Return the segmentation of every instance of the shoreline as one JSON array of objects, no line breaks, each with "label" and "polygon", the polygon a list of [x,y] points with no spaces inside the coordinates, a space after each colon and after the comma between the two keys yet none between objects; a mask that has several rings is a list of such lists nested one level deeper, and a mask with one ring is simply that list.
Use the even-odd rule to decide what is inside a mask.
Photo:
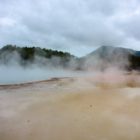
[{"label": "shoreline", "polygon": [[42,80],[29,82],[22,83],[12,84],[0,84],[0,91],[1,89],[10,88],[17,88],[30,86],[34,84],[48,83],[51,82],[58,81],[64,79],[71,78],[69,77],[58,77],[60,78],[53,77],[55,78],[51,78],[46,80]]}]

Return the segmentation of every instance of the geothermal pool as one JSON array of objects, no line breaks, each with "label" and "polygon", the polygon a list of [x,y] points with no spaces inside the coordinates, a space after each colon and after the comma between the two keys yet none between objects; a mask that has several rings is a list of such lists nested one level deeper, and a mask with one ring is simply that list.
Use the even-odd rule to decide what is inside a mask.
[{"label": "geothermal pool", "polygon": [[113,82],[114,80],[108,83],[106,77],[101,78],[97,77],[93,80],[91,77],[83,78],[66,78],[54,79],[46,81],[42,81],[33,83],[29,83],[18,85],[4,85],[0,86],[0,140],[133,140],[140,140],[140,108],[139,110],[140,102],[140,84],[138,83],[138,79],[134,81],[134,77],[129,76],[125,79],[123,76],[121,81]]}]

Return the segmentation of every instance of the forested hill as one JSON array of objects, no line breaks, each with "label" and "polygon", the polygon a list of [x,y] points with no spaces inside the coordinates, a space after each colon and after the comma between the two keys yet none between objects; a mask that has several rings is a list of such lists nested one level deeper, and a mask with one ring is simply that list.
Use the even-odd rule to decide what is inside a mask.
[{"label": "forested hill", "polygon": [[83,57],[79,58],[70,54],[70,53],[54,50],[44,48],[36,47],[20,47],[13,45],[7,45],[0,49],[0,65],[13,65],[17,64],[24,67],[32,66],[33,65],[50,68],[50,67],[57,68],[63,68],[77,70],[99,70],[104,71],[104,70],[109,68],[110,67],[116,67],[128,70],[140,70],[140,52],[138,51],[133,50],[124,48],[117,47],[103,46]]},{"label": "forested hill", "polygon": [[0,49],[0,64],[9,64],[14,63],[12,64],[17,64],[17,63],[23,66],[25,66],[30,65],[35,63],[41,65],[60,65],[65,67],[70,60],[71,62],[71,59],[75,59],[77,58],[69,53],[55,50],[53,50],[44,48],[36,47],[19,47],[15,45],[7,45]]},{"label": "forested hill", "polygon": [[116,67],[120,69],[131,70],[140,70],[140,51],[133,50],[131,49],[118,47],[108,46],[101,46],[94,51],[90,53],[82,58],[81,59],[81,65],[87,69],[87,67],[94,69],[98,69],[103,70],[108,69],[110,67]]}]

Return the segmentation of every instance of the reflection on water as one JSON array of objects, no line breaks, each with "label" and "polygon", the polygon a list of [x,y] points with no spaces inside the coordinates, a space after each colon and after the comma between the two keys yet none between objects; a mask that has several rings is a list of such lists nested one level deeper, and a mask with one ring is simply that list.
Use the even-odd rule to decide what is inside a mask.
[{"label": "reflection on water", "polygon": [[99,83],[99,82],[95,84],[92,80],[80,79],[77,80],[73,79],[61,79],[47,82],[43,82],[27,85],[22,86],[18,86],[0,87],[0,140],[67,140],[133,140],[131,139],[139,140],[140,138],[139,129],[140,131],[140,90],[139,86],[133,86],[125,85],[113,86],[109,84]]}]

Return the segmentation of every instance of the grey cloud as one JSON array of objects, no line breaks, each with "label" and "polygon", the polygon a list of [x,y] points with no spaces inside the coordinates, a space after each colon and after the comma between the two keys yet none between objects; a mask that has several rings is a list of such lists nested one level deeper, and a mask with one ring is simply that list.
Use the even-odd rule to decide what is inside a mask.
[{"label": "grey cloud", "polygon": [[121,24],[120,22],[120,26],[122,29],[123,30],[127,33],[126,34],[130,36],[136,38],[134,39],[140,40],[140,32],[139,28],[140,24],[140,15],[136,16],[134,16],[130,18],[125,21],[124,20]]},{"label": "grey cloud", "polygon": [[77,54],[75,50],[80,50],[79,48],[83,49],[83,52],[79,52],[83,55],[86,47],[87,49],[86,53],[91,48],[97,47],[103,45],[113,45],[115,46],[123,44],[129,38],[133,35],[139,40],[139,33],[137,27],[139,24],[139,16],[136,22],[131,22],[126,20],[126,24],[123,20],[122,16],[127,17],[131,13],[136,12],[136,7],[138,10],[139,4],[139,0],[130,0],[129,2],[126,0],[120,0],[116,1],[108,0],[74,0],[76,1],[68,0],[39,0],[15,0],[11,1],[7,0],[0,0],[0,35],[2,39],[0,43],[0,46],[10,43],[20,45],[34,45],[56,49],[67,50],[76,54],[76,55],[80,55],[78,51]]}]

